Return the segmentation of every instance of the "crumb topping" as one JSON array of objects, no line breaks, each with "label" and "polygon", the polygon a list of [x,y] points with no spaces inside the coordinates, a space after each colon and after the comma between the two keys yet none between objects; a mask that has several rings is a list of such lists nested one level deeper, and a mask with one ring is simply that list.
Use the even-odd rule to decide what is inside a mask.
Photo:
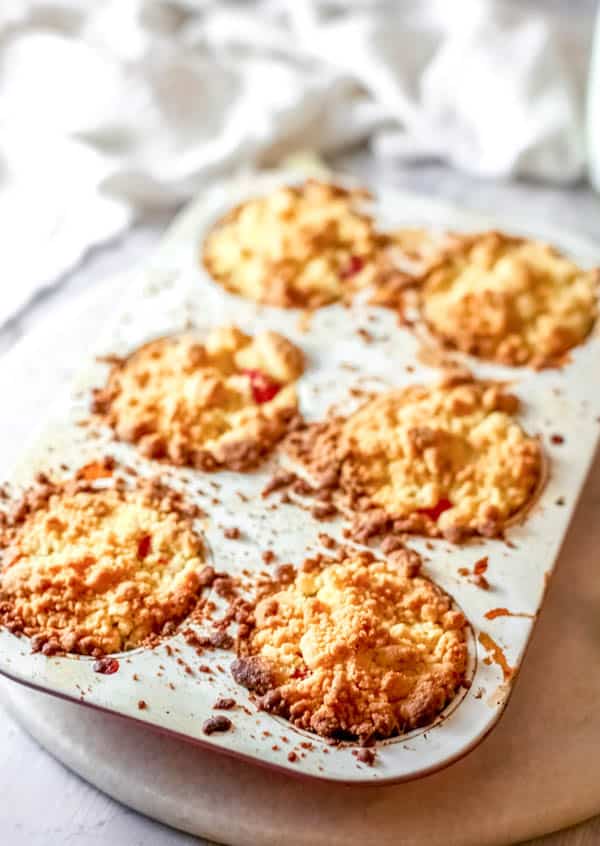
[{"label": "crumb topping", "polygon": [[233,728],[233,724],[231,720],[223,715],[216,715],[209,718],[203,723],[202,728],[204,734],[209,735],[217,733],[227,732]]},{"label": "crumb topping", "polygon": [[143,455],[205,470],[225,467],[234,470],[244,470],[256,465],[284,434],[297,414],[297,398],[293,383],[303,371],[303,357],[300,350],[278,333],[266,330],[252,338],[235,327],[223,327],[211,331],[201,343],[193,334],[158,339],[143,346],[123,362],[113,365],[106,387],[95,392],[93,410],[104,417],[120,439],[136,443]]},{"label": "crumb topping", "polygon": [[313,426],[288,437],[288,453],[305,464],[319,485],[341,493],[343,505],[355,514],[354,529],[359,540],[391,531],[422,533],[458,541],[470,534],[499,536],[508,520],[527,505],[542,478],[542,453],[538,440],[526,434],[513,417],[519,406],[518,398],[496,384],[472,381],[433,387],[415,386],[378,395],[349,417]]},{"label": "crumb topping", "polygon": [[0,622],[14,631],[34,638],[33,647],[48,654],[61,651],[99,656],[135,648],[153,636],[168,633],[197,606],[201,589],[199,575],[205,564],[203,544],[179,495],[156,483],[142,483],[135,489],[112,488],[94,489],[87,481],[62,484],[45,483],[28,492],[3,531],[0,591]]},{"label": "crumb topping", "polygon": [[386,560],[376,559],[371,553],[348,550],[342,560],[324,558],[299,572],[292,583],[257,601],[247,637],[239,642],[240,656],[231,669],[236,680],[258,694],[261,708],[289,718],[298,727],[337,739],[359,738],[363,742],[395,735],[430,722],[453,697],[464,677],[467,658],[464,614],[453,608],[450,598],[432,582],[418,575],[420,560],[414,551],[400,550]]},{"label": "crumb topping", "polygon": [[583,341],[589,333],[597,315],[598,270],[585,271],[547,244],[508,236],[498,232],[488,232],[479,235],[457,237],[423,276],[420,296],[423,316],[431,330],[447,344],[464,352],[512,366],[527,365],[537,368],[560,365],[568,351]]},{"label": "crumb topping", "polygon": [[303,185],[282,187],[266,196],[252,199],[235,208],[217,223],[205,240],[203,255],[204,264],[209,273],[228,290],[259,302],[282,307],[316,308],[343,299],[374,281],[379,251],[387,242],[386,236],[377,232],[373,220],[364,210],[371,196],[363,189],[349,189],[308,179]]}]

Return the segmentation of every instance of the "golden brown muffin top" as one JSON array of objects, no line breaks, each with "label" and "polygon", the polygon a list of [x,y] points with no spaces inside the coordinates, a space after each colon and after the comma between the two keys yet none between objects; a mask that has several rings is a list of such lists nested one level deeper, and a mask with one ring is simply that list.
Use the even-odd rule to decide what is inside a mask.
[{"label": "golden brown muffin top", "polygon": [[347,189],[311,179],[300,185],[282,187],[265,196],[248,200],[235,208],[215,224],[204,242],[203,259],[207,271],[228,290],[259,302],[282,307],[314,308],[344,299],[372,282],[377,274],[377,262],[380,251],[388,239],[376,230],[373,220],[364,210],[371,196],[363,189]]},{"label": "golden brown muffin top", "polygon": [[224,467],[235,470],[244,470],[256,465],[286,431],[288,423],[297,414],[297,398],[293,383],[303,371],[303,357],[301,351],[280,334],[268,330],[251,337],[231,326],[211,330],[203,340],[191,334],[157,339],[145,345],[112,367],[106,387],[95,392],[93,410],[102,415],[113,428],[120,439],[138,444],[143,454],[179,465],[188,465],[208,470]]},{"label": "golden brown muffin top", "polygon": [[371,553],[347,549],[338,560],[323,558],[309,561],[290,584],[259,600],[255,607],[248,636],[238,644],[241,656],[231,669],[237,681],[259,694],[261,707],[290,719],[295,725],[327,737],[368,740],[388,737],[430,722],[452,698],[464,678],[467,656],[464,615],[453,607],[450,598],[431,581],[418,575],[421,560],[413,551],[399,550],[387,560],[376,559]]},{"label": "golden brown muffin top", "polygon": [[585,271],[547,244],[494,232],[456,237],[422,278],[420,293],[422,314],[431,331],[445,343],[464,352],[512,366],[528,365],[537,368],[560,365],[568,351],[583,341],[589,333],[597,315],[598,270]]},{"label": "golden brown muffin top", "polygon": [[131,490],[120,487],[96,488],[84,480],[63,484],[43,483],[26,494],[4,530],[0,590],[0,619],[14,631],[33,637],[36,648],[45,647],[45,652],[62,651],[99,655],[133,649],[179,623],[197,604],[201,587],[200,575],[205,565],[205,549],[180,496],[159,484],[141,483]]}]

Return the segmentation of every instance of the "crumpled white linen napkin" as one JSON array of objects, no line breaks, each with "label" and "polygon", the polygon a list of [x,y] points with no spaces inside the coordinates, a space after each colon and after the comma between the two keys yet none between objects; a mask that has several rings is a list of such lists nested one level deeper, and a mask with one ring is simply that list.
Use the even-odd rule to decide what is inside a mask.
[{"label": "crumpled white linen napkin", "polygon": [[211,178],[239,168],[263,166],[301,148],[329,154],[369,138],[374,154],[406,159],[437,157],[478,175],[502,177],[520,175],[562,183],[580,178],[584,165],[581,101],[588,26],[573,32],[568,18],[541,13],[508,0],[266,0],[235,2],[214,0],[4,0],[0,6],[0,217],[4,278],[0,286],[0,324],[15,314],[21,305],[80,258],[85,249],[122,231],[145,207],[175,205],[199,191]]}]

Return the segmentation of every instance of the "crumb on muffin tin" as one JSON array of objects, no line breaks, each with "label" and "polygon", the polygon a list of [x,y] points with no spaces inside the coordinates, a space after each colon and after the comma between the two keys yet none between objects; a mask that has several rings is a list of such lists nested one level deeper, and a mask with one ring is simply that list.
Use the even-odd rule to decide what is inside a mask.
[{"label": "crumb on muffin tin", "polygon": [[289,458],[302,464],[320,492],[329,489],[343,508],[354,515],[352,531],[358,541],[391,531],[423,534],[459,542],[469,535],[500,536],[507,522],[528,505],[542,480],[543,462],[539,439],[528,435],[514,419],[519,407],[519,399],[499,385],[463,376],[432,387],[418,385],[383,393],[368,401],[352,415],[309,426],[290,435],[285,445]]},{"label": "crumb on muffin tin", "polygon": [[5,518],[1,536],[2,562],[0,573],[0,622],[13,632],[31,637],[34,650],[50,654],[66,652],[97,656],[130,650],[176,630],[176,626],[197,607],[202,592],[201,573],[207,563],[204,542],[192,525],[198,510],[185,502],[181,495],[157,481],[140,480],[131,488],[112,480],[90,483],[83,474],[64,483],[43,479],[28,491]]},{"label": "crumb on muffin tin", "polygon": [[413,550],[399,549],[385,560],[377,559],[371,552],[348,548],[336,559],[323,556],[307,560],[292,582],[257,600],[238,645],[239,656],[231,668],[235,680],[255,693],[260,709],[288,718],[295,726],[335,740],[358,739],[364,743],[393,736],[430,723],[453,698],[464,679],[467,666],[466,622],[463,613],[453,607],[450,597],[428,579],[419,575],[421,560]]},{"label": "crumb on muffin tin", "polygon": [[599,269],[583,270],[548,244],[491,231],[473,235],[453,236],[418,281],[421,314],[429,330],[446,345],[475,356],[512,366],[528,365],[536,369],[563,364],[567,352],[585,340],[597,316]]},{"label": "crumb on muffin tin", "polygon": [[125,359],[113,364],[105,387],[95,390],[92,410],[103,417],[121,440],[135,443],[145,456],[208,471],[224,468],[240,472],[256,466],[288,429],[298,412],[294,382],[303,371],[303,353],[282,335],[271,331],[260,332],[252,338],[233,326],[212,329],[203,340],[190,333],[156,339],[141,347]]}]

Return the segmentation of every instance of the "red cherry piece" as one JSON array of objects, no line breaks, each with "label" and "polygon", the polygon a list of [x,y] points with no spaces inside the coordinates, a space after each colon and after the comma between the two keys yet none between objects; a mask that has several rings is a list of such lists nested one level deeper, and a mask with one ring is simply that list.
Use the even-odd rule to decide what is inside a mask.
[{"label": "red cherry piece", "polygon": [[140,538],[138,543],[137,552],[137,557],[142,560],[150,553],[152,544],[152,539],[150,535],[145,535]]},{"label": "red cherry piece", "polygon": [[353,255],[350,259],[348,264],[345,268],[341,270],[340,274],[341,278],[348,278],[354,276],[362,270],[364,266],[364,260],[359,256]]},{"label": "red cherry piece", "polygon": [[308,674],[308,669],[306,668],[301,668],[297,667],[299,668],[295,668],[292,674],[292,678],[297,679],[301,679],[305,678]]},{"label": "red cherry piece", "polygon": [[452,508],[453,504],[446,498],[442,498],[436,505],[431,508],[426,508],[418,509],[418,513],[425,515],[435,522],[438,520],[442,513]]},{"label": "red cherry piece", "polygon": [[272,379],[266,374],[257,370],[244,370],[241,372],[249,378],[254,401],[258,404],[262,404],[268,402],[274,398],[281,389],[281,385]]}]

